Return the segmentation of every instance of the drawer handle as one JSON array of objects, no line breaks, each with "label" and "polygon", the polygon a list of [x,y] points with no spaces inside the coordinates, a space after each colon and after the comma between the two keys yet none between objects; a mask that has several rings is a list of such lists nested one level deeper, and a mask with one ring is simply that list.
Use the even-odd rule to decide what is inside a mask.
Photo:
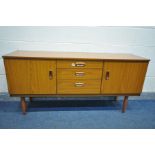
[{"label": "drawer handle", "polygon": [[86,74],[83,72],[77,72],[76,71],[75,76],[84,76]]},{"label": "drawer handle", "polygon": [[108,70],[106,73],[105,80],[109,80],[110,74],[110,72]]},{"label": "drawer handle", "polygon": [[76,82],[75,85],[77,87],[83,87],[84,85],[84,83],[80,82]]},{"label": "drawer handle", "polygon": [[50,69],[49,74],[49,78],[51,81],[53,77],[53,73]]},{"label": "drawer handle", "polygon": [[73,65],[71,66],[76,67],[85,67],[86,66],[85,62],[76,62],[71,64]]}]

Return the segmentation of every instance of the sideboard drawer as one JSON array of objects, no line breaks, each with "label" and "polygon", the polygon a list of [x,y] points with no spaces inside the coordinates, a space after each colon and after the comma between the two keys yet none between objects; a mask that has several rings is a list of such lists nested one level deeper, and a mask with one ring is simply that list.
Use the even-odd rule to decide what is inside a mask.
[{"label": "sideboard drawer", "polygon": [[58,80],[57,85],[57,93],[60,94],[100,94],[100,90],[101,80]]},{"label": "sideboard drawer", "polygon": [[57,63],[57,68],[102,68],[103,66],[103,62],[101,61],[97,61],[91,60],[93,61],[81,60],[58,60]]},{"label": "sideboard drawer", "polygon": [[60,79],[101,79],[102,73],[102,69],[79,69],[75,68],[77,69],[57,69],[57,78]]}]

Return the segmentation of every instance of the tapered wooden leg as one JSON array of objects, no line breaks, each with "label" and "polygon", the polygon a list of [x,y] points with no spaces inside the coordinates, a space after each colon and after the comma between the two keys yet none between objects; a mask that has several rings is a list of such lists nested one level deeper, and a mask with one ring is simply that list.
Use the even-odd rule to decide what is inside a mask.
[{"label": "tapered wooden leg", "polygon": [[125,96],[124,99],[122,109],[123,114],[126,110],[128,102],[128,96]]},{"label": "tapered wooden leg", "polygon": [[33,101],[32,97],[29,97],[29,101],[32,102]]},{"label": "tapered wooden leg", "polygon": [[115,96],[115,100],[117,103],[118,99],[118,96]]},{"label": "tapered wooden leg", "polygon": [[23,114],[26,114],[27,106],[27,104],[25,100],[25,97],[21,97],[21,106]]}]

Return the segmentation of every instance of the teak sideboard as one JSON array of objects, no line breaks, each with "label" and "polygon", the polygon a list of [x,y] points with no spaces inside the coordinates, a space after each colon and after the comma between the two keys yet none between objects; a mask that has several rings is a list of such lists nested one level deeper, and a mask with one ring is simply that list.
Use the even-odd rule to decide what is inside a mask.
[{"label": "teak sideboard", "polygon": [[125,112],[127,105],[128,100],[128,96],[137,96],[141,94],[149,60],[148,59],[130,54],[120,54],[98,53],[61,52],[27,51],[16,51],[9,54],[3,56],[7,78],[8,88],[10,96],[17,96],[21,97],[21,105],[23,113],[25,114],[27,109],[27,104],[24,97],[30,97],[30,101],[33,97],[56,96],[70,96],[75,95],[80,96],[84,95],[89,96],[95,95],[114,96],[124,96],[124,99],[122,108],[122,112]]}]

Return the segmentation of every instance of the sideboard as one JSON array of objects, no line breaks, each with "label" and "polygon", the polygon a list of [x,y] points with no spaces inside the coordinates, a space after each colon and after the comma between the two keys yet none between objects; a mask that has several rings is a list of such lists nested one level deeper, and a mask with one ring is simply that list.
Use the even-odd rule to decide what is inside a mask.
[{"label": "sideboard", "polygon": [[23,114],[25,114],[27,110],[27,105],[25,97],[29,97],[31,101],[32,97],[69,96],[95,96],[99,95],[108,96],[124,96],[123,104],[122,108],[122,112],[126,111],[128,100],[128,96],[138,96],[141,94],[146,73],[149,61],[149,59],[134,55],[130,54],[103,53],[69,52],[56,52],[34,51],[15,51],[11,53],[3,56],[6,73],[8,88],[10,96],[17,96],[21,98],[21,105]]}]

